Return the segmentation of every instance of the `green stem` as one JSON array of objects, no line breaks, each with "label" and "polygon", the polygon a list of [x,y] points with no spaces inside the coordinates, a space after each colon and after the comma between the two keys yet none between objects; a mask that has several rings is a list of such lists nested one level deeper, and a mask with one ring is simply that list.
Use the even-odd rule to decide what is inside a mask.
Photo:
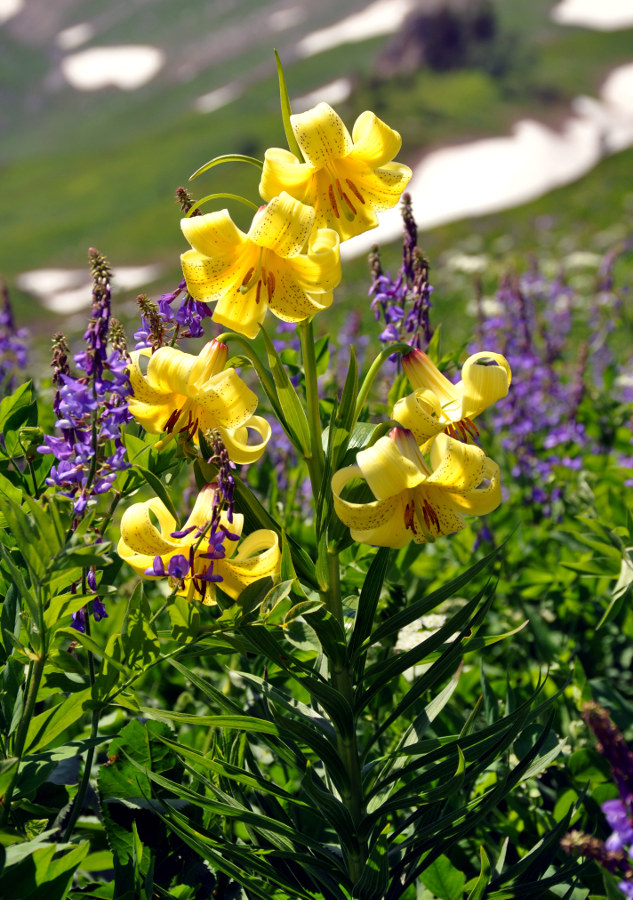
[{"label": "green stem", "polygon": [[46,661],[45,656],[38,656],[31,665],[29,674],[30,682],[28,687],[27,700],[17,732],[14,747],[14,754],[17,758],[17,763],[13,777],[4,796],[2,809],[0,813],[0,827],[6,826],[9,818],[12,798],[17,784],[20,767],[29,727],[35,706]]},{"label": "green stem", "polygon": [[[346,772],[349,786],[342,796],[357,831],[366,813],[361,765],[356,729],[356,719],[354,715],[350,729],[343,733],[335,726],[338,754]],[[328,553],[328,588],[320,594],[328,610],[343,627],[343,613],[340,584],[340,574],[338,554]],[[353,671],[344,652],[338,659],[328,659],[331,686],[344,697],[353,711],[354,707],[354,690]],[[364,872],[367,853],[366,843],[357,837],[355,851],[349,850],[347,854],[350,877],[354,883],[358,881]]]},{"label": "green stem", "polygon": [[380,369],[386,360],[395,353],[400,353],[404,355],[412,351],[411,346],[403,342],[397,342],[384,348],[371,365],[363,381],[356,403],[354,419],[350,431],[358,420],[360,413],[375,379]]},{"label": "green stem", "polygon": [[314,338],[312,322],[309,318],[298,325],[305,379],[305,384],[311,455],[307,460],[314,497],[318,497],[321,490],[325,465],[325,459],[322,442],[322,426],[320,414]]},{"label": "green stem", "polygon": [[[64,842],[69,841],[82,808],[89,785],[90,777],[96,749],[96,744],[92,743],[87,751],[82,778],[72,806],[69,819],[64,832]],[[93,709],[91,719],[90,737],[93,741],[97,737],[100,715],[100,709]],[[90,685],[94,688],[95,680],[95,667],[93,653],[88,650],[88,664]],[[90,636],[89,610],[86,610],[85,623],[86,634]]]},{"label": "green stem", "polygon": [[274,383],[268,371],[253,348],[250,340],[235,332],[228,332],[220,334],[216,340],[223,343],[227,343],[230,341],[237,343],[242,347],[251,361],[269,398],[275,396],[275,388]]}]

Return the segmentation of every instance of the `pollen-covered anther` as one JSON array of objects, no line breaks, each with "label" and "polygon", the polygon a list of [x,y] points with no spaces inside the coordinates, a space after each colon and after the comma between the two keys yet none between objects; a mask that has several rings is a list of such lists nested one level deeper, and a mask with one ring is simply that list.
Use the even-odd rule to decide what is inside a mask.
[{"label": "pollen-covered anther", "polygon": [[163,430],[171,434],[173,431],[180,417],[181,409],[175,409],[170,415],[165,424]]},{"label": "pollen-covered anther", "polygon": [[347,177],[345,180],[350,189],[359,201],[361,204],[365,205],[365,200],[355,184]]},{"label": "pollen-covered anther", "polygon": [[434,530],[439,533],[439,516],[435,510],[427,500],[423,501],[422,511],[426,527],[429,531]]},{"label": "pollen-covered anther", "polygon": [[358,213],[347,195],[343,190],[340,181],[337,177],[336,183],[339,194],[342,200],[346,203],[352,214],[354,216]]},{"label": "pollen-covered anther", "polygon": [[267,276],[266,283],[268,295],[268,300],[271,300],[273,296],[275,288],[275,278],[272,272],[269,272]]},{"label": "pollen-covered anther", "polygon": [[471,436],[476,440],[479,436],[480,433],[479,430],[472,420],[466,416],[463,420],[464,426]]},{"label": "pollen-covered anther", "polygon": [[334,188],[332,184],[330,184],[328,190],[328,194],[331,206],[333,211],[336,218],[340,218],[340,215],[336,201],[335,195]]},{"label": "pollen-covered anther", "polygon": [[415,525],[415,501],[411,500],[410,502],[406,504],[404,514],[404,520],[405,528],[411,529],[414,534],[418,534]]}]

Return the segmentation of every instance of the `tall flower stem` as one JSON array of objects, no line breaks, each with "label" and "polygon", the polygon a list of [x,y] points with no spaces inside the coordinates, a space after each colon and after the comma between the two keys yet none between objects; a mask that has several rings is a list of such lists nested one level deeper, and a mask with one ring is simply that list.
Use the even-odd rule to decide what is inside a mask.
[{"label": "tall flower stem", "polygon": [[320,413],[313,326],[312,321],[308,319],[298,325],[305,379],[305,384],[311,455],[307,459],[313,491],[315,498],[319,495],[322,485],[325,462],[322,440],[322,426]]},{"label": "tall flower stem", "polygon": [[[322,425],[320,413],[313,326],[308,319],[298,325],[305,378],[305,384],[311,455],[307,459],[314,496],[330,488],[323,483],[325,469],[325,457],[322,441]],[[354,716],[349,728],[344,731],[335,725],[338,753],[346,772],[348,786],[342,798],[351,816],[354,826],[358,830],[365,811],[361,766],[356,733],[356,721]],[[320,567],[328,584],[322,585],[321,596],[327,610],[343,628],[344,624],[340,582],[340,571],[338,554],[321,549],[327,556]],[[332,687],[344,697],[353,711],[354,705],[354,687],[353,674],[348,658],[347,648],[343,646],[335,656],[328,659],[329,676]],[[361,878],[365,867],[366,848],[362,839],[355,837],[354,848],[347,853],[350,878],[355,883]]]},{"label": "tall flower stem", "polygon": [[[100,717],[100,710],[97,708],[92,710],[90,736],[91,743],[87,751],[83,774],[70,814],[64,833],[64,841],[68,841],[72,834],[74,827],[82,809],[84,801],[89,785],[90,777],[96,748],[95,741],[97,736]],[[93,653],[88,650],[88,664],[90,685],[94,688],[95,680],[95,667]],[[90,615],[86,609],[85,624],[85,633],[90,636]]]}]

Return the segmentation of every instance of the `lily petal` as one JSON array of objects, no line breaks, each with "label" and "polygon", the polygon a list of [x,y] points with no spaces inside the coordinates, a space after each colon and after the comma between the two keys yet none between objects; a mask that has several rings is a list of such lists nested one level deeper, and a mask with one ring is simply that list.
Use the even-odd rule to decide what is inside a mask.
[{"label": "lily petal", "polygon": [[350,158],[356,159],[373,169],[380,167],[392,160],[399,153],[402,143],[400,134],[388,126],[372,112],[366,110],[357,118],[352,131],[353,147],[349,154]]},{"label": "lily petal", "polygon": [[427,484],[433,484],[450,489],[457,492],[466,492],[474,489],[480,484],[484,477],[486,456],[484,451],[478,446],[456,440],[443,433],[437,436],[432,444],[430,454],[432,473],[427,480]]},{"label": "lily petal", "polygon": [[240,544],[239,552],[229,559],[222,559],[215,562],[214,570],[222,577],[221,589],[235,600],[247,586],[264,577],[271,577],[276,580],[279,576],[281,558],[277,534],[271,530],[260,529],[246,537]]},{"label": "lily petal", "polygon": [[374,496],[379,500],[383,500],[405,491],[409,490],[426,480],[426,474],[414,462],[402,455],[394,440],[389,437],[382,437],[373,445],[357,454],[357,463]]},{"label": "lily petal", "polygon": [[[508,362],[500,353],[480,352],[468,357],[462,368],[462,417],[474,417],[498,400],[507,395],[511,380],[511,371]],[[482,360],[490,361],[494,365],[481,365]]]},{"label": "lily petal", "polygon": [[[122,516],[120,528],[122,541],[135,553],[145,554],[152,557],[172,552],[179,544],[173,539],[166,539],[161,532],[168,534],[176,528],[176,522],[159,499],[154,499],[141,503],[137,503],[127,509]],[[150,511],[155,515],[161,526],[160,532],[150,519]]]},{"label": "lily petal", "polygon": [[307,162],[315,169],[324,166],[330,159],[343,157],[350,153],[353,143],[348,131],[339,115],[326,102],[321,102],[315,107],[301,114],[291,115],[290,120],[292,128],[300,148]]},{"label": "lily petal", "polygon": [[312,231],[315,217],[314,210],[292,197],[284,191],[272,200],[255,215],[247,237],[254,243],[266,248],[283,258],[294,257],[300,254]]}]

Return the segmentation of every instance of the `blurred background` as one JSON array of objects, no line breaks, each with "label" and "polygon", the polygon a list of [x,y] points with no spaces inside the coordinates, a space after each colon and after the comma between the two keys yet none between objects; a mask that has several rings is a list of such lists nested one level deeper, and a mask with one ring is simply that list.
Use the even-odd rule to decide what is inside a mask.
[{"label": "blurred background", "polygon": [[[155,297],[179,283],[179,254],[185,249],[174,192],[200,165],[219,154],[233,152],[262,157],[267,146],[284,146],[273,51],[280,52],[295,113],[323,100],[331,103],[351,127],[356,116],[369,107],[403,135],[400,159],[415,170],[411,188],[423,246],[435,268],[436,302],[447,311],[467,302],[478,271],[496,277],[505,266],[534,254],[570,269],[595,266],[601,255],[630,234],[633,200],[633,0],[373,0],[318,0],[108,0],[0,0],[0,273],[8,283],[18,322],[43,336],[60,327],[81,329],[90,303],[86,252],[93,245],[108,257],[115,271],[115,312],[124,318],[135,316],[135,297],[141,290]],[[377,239],[384,247],[383,260],[397,268],[399,218],[396,210],[377,231],[348,243],[346,284],[340,308],[365,302],[368,284],[366,252]],[[258,170],[234,163],[208,172],[190,185],[195,198],[226,189],[257,200]],[[248,214],[237,204],[230,210],[243,229],[248,226]]]}]

